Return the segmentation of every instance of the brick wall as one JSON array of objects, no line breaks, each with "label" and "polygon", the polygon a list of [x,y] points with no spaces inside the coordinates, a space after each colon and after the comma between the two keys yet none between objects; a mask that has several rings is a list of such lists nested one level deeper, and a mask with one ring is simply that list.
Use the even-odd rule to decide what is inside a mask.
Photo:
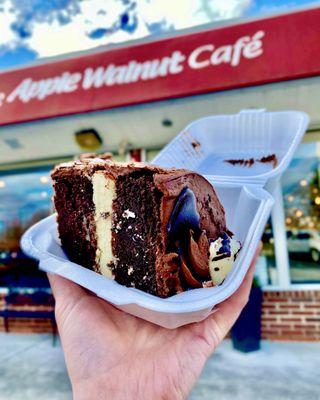
[{"label": "brick wall", "polygon": [[[9,332],[20,333],[52,333],[52,328],[50,320],[48,319],[15,318],[9,318]],[[12,308],[16,310],[41,311],[49,311],[53,310],[53,306],[45,306],[23,305],[21,306],[15,306]],[[0,309],[3,309],[5,304],[4,299],[6,294],[0,294]],[[3,318],[0,318],[0,332],[5,332],[4,322]]]},{"label": "brick wall", "polygon": [[[266,291],[263,296],[262,327],[262,339],[288,341],[320,341],[320,291]],[[51,325],[50,320],[34,319],[10,319],[9,326],[10,332],[31,333],[51,333]],[[0,309],[4,307],[4,299],[5,295],[0,294]],[[35,306],[25,305],[19,307],[25,309],[32,310]],[[0,318],[0,331],[4,331],[4,323],[2,318]],[[52,307],[44,306],[37,306],[44,310],[52,310]]]},{"label": "brick wall", "polygon": [[292,341],[320,341],[320,291],[265,291],[263,299],[262,326],[262,338],[271,340]]}]

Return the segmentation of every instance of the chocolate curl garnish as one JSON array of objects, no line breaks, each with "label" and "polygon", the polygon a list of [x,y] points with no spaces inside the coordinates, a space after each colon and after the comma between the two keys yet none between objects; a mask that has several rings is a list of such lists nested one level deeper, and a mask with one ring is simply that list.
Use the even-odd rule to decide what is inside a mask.
[{"label": "chocolate curl garnish", "polygon": [[194,277],[189,269],[186,264],[182,256],[180,256],[181,266],[181,270],[185,280],[189,287],[196,288],[201,288],[202,286],[201,282],[200,282],[195,278]]},{"label": "chocolate curl garnish", "polygon": [[210,279],[209,264],[208,262],[209,258],[209,245],[207,237],[205,232],[203,231],[200,236],[197,243],[193,238],[193,233],[191,229],[189,232],[189,238],[188,257],[190,265],[197,275],[202,278],[208,280]]},{"label": "chocolate curl garnish", "polygon": [[165,268],[166,273],[174,274],[178,274],[179,270],[180,260],[179,256],[177,253],[171,252],[173,253],[169,253],[164,256],[163,261]]},{"label": "chocolate curl garnish", "polygon": [[183,287],[182,287],[179,275],[180,265],[180,261],[178,253],[169,253],[164,256],[163,260],[165,267],[162,274],[162,280],[164,281],[167,288],[167,294],[172,295],[170,294],[178,293],[183,291]]}]

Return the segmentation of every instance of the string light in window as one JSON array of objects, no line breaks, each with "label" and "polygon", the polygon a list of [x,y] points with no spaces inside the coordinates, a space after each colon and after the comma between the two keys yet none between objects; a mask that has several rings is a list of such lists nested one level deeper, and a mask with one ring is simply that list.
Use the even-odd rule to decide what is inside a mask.
[{"label": "string light in window", "polygon": [[48,183],[49,181],[48,177],[46,176],[41,176],[40,178],[40,182],[44,184]]},{"label": "string light in window", "polygon": [[294,200],[294,196],[292,195],[288,195],[287,199],[288,199],[289,202],[293,202]]},{"label": "string light in window", "polygon": [[300,186],[304,187],[308,185],[308,181],[306,179],[302,179],[300,182]]}]

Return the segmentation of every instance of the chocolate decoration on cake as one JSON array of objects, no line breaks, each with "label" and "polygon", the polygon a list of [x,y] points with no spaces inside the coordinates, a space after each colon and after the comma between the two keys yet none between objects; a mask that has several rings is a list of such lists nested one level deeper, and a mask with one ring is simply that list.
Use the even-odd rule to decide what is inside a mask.
[{"label": "chocolate decoration on cake", "polygon": [[193,233],[190,229],[189,236],[188,257],[189,263],[192,268],[198,276],[205,280],[209,280],[210,278],[209,267],[208,263],[209,257],[209,243],[205,232],[203,231],[200,236],[197,242],[193,239]]},{"label": "chocolate decoration on cake", "polygon": [[186,187],[182,191],[177,198],[169,221],[167,227],[169,241],[175,243],[175,241],[184,241],[186,236],[191,228],[196,234],[200,234],[200,217],[196,205],[196,199],[193,191]]},{"label": "chocolate decoration on cake", "polygon": [[217,252],[217,256],[211,260],[214,261],[223,258],[230,257],[231,254],[230,237],[224,232],[221,237],[221,245],[220,249]]},{"label": "chocolate decoration on cake", "polygon": [[189,268],[188,269],[187,263],[184,259],[182,255],[180,255],[181,270],[182,274],[184,277],[185,281],[190,288],[201,288],[202,286],[202,282],[196,279],[193,275]]}]

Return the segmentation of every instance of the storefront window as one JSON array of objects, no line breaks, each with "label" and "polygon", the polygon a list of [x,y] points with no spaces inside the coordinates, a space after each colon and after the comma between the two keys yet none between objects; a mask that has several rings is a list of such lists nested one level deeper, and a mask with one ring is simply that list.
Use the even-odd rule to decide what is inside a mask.
[{"label": "storefront window", "polygon": [[320,182],[319,178],[320,172],[320,142],[303,143],[299,149],[289,168],[285,173],[283,177],[283,190],[286,221],[287,243],[290,262],[290,274],[292,283],[307,283],[320,282]]},{"label": "storefront window", "polygon": [[37,264],[35,261],[29,258],[21,251],[19,243],[21,236],[25,230],[39,220],[45,217],[51,213],[52,209],[51,203],[52,191],[49,169],[44,169],[36,172],[19,173],[0,176],[0,287],[41,287],[48,286],[48,282],[44,273],[38,271]]},{"label": "storefront window", "polygon": [[265,231],[262,238],[263,245],[263,249],[257,266],[258,275],[261,285],[265,286],[268,285],[275,285],[278,279],[277,275],[277,271],[275,258],[274,241],[274,236],[273,236],[271,219],[267,223]]},{"label": "storefront window", "polygon": [[[310,142],[301,144],[288,169],[284,174],[282,180],[282,187],[284,199],[285,222],[290,270],[290,280],[292,284],[299,283],[320,283],[320,142]],[[271,221],[268,222],[263,238],[264,246],[262,255],[268,271],[267,275],[268,281],[264,284],[273,285],[278,285],[278,280],[277,271],[273,244],[276,239],[273,234]],[[277,268],[284,268],[280,264]]]}]

